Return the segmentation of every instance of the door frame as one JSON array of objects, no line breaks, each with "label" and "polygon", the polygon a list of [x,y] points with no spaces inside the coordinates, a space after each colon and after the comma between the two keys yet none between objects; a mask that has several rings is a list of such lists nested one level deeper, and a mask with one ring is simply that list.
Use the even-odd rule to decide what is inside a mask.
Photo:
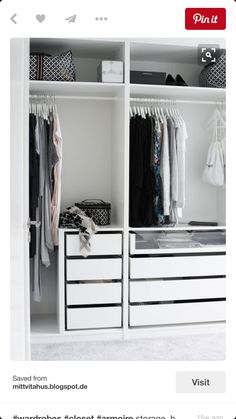
[{"label": "door frame", "polygon": [[28,221],[29,213],[29,104],[29,39],[21,38],[13,38],[10,45],[11,67],[11,124],[10,147],[11,167],[10,171],[11,185],[10,195],[11,199],[10,255],[11,259],[10,286],[10,329],[10,348],[12,360],[21,361],[30,359],[30,286],[29,263]]}]

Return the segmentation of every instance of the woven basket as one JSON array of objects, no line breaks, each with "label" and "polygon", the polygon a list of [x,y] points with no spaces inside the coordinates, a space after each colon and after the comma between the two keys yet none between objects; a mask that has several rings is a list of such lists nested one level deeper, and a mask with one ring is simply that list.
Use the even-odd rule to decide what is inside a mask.
[{"label": "woven basket", "polygon": [[108,225],[110,224],[111,212],[111,204],[98,199],[89,199],[87,200],[83,200],[83,201],[79,203],[75,203],[75,205],[79,207],[82,211],[83,210],[88,217],[92,218],[96,225]]},{"label": "woven basket", "polygon": [[201,72],[199,78],[199,83],[200,87],[224,88],[226,87],[226,53],[223,53],[216,61],[215,63],[205,66],[203,70]]}]

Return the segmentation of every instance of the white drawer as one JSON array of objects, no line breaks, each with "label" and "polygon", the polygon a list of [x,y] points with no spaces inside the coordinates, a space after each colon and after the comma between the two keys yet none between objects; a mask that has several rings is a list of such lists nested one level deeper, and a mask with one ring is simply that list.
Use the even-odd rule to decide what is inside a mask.
[{"label": "white drawer", "polygon": [[133,232],[129,234],[130,240],[130,255],[143,254],[173,254],[186,253],[225,252],[225,230],[199,231],[194,231],[190,232],[186,230],[172,231],[160,231],[143,232],[139,230],[138,234]]},{"label": "white drawer", "polygon": [[225,301],[219,301],[215,302],[188,303],[170,304],[150,305],[130,306],[130,326],[151,326],[155,325],[178,324],[182,324],[203,322],[224,321],[225,319]]},{"label": "white drawer", "polygon": [[225,255],[211,255],[209,256],[192,256],[158,257],[152,257],[130,258],[130,278],[156,278],[179,277],[217,276],[221,275],[225,275]]},{"label": "white drawer", "polygon": [[147,302],[160,301],[183,300],[217,298],[225,298],[225,278],[218,278],[200,279],[171,280],[146,280],[130,281],[130,302]]},{"label": "white drawer", "polygon": [[91,308],[77,308],[67,309],[67,330],[84,329],[106,328],[121,327],[121,307],[95,307]]},{"label": "white drawer", "polygon": [[[115,234],[110,233],[108,234],[96,234],[92,236],[91,241],[91,251],[89,254],[93,256],[98,255],[120,255],[122,252],[122,234]],[[80,242],[78,233],[74,234],[66,234],[66,256],[81,256],[80,247]]]},{"label": "white drawer", "polygon": [[67,305],[79,305],[100,304],[104,304],[121,303],[121,283],[101,283],[95,284],[67,284]]},{"label": "white drawer", "polygon": [[113,258],[107,259],[72,259],[66,261],[67,265],[67,281],[88,280],[104,280],[121,279],[122,275],[122,259],[118,258]]}]

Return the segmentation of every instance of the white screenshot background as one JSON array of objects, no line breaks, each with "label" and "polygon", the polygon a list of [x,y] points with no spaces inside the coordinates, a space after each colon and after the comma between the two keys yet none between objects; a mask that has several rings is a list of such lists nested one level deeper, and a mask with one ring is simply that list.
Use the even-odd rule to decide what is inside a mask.
[{"label": "white screenshot background", "polygon": [[[0,20],[1,42],[0,84],[1,160],[0,168],[1,192],[1,234],[0,319],[0,417],[10,419],[13,415],[24,416],[40,416],[63,417],[67,414],[71,416],[88,417],[100,415],[105,416],[148,416],[185,419],[208,417],[236,418],[236,388],[235,383],[236,363],[235,359],[236,349],[236,232],[235,224],[236,210],[236,163],[236,113],[235,109],[236,93],[236,68],[235,51],[236,5],[235,1],[211,0],[200,1],[180,0],[113,1],[89,1],[83,2],[72,0],[65,2],[48,1],[4,0],[0,3]],[[9,254],[10,240],[9,236],[10,210],[10,160],[9,156],[10,120],[10,39],[19,37],[109,38],[182,38],[186,37],[225,38],[227,47],[227,341],[226,360],[217,362],[175,362],[153,361],[129,362],[91,362],[18,362],[10,361],[10,267]],[[176,375],[177,371],[226,371],[226,392],[222,394],[176,394]],[[185,31],[185,7],[227,7],[227,29],[223,31]],[[47,376],[50,382],[62,384],[85,383],[89,388],[85,391],[12,391],[12,375],[23,376]],[[78,20],[75,25],[66,23],[64,18],[78,14]],[[45,14],[46,18],[43,24],[38,24],[35,19],[36,14]],[[106,22],[96,21],[96,16],[103,16],[108,18]],[[18,24],[14,24],[10,19],[16,12]]]}]

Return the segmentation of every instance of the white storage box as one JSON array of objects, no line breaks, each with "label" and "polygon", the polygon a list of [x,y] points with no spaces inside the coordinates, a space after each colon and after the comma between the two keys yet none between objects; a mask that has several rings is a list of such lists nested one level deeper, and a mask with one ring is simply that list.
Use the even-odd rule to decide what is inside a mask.
[{"label": "white storage box", "polygon": [[123,62],[121,61],[102,61],[99,65],[97,69],[97,77],[99,82],[110,83],[123,83]]}]

